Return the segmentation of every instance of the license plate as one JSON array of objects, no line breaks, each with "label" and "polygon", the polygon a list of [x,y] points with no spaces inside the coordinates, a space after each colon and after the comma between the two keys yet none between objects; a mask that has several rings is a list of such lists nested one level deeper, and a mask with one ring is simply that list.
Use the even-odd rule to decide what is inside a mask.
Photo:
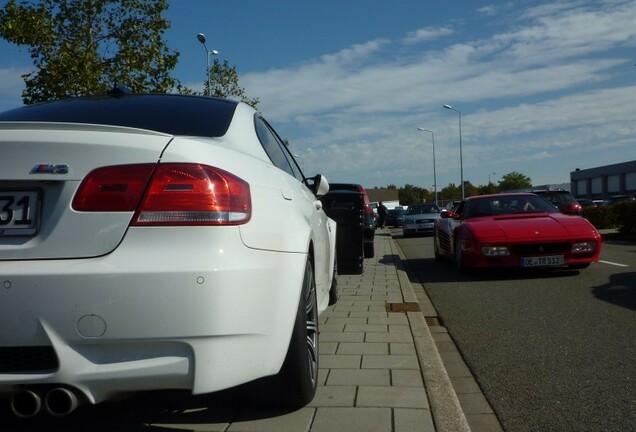
[{"label": "license plate", "polygon": [[40,204],[40,193],[36,190],[0,190],[0,236],[31,236],[36,234],[38,225],[38,219]]},{"label": "license plate", "polygon": [[564,255],[556,255],[554,256],[526,257],[521,258],[521,267],[541,267],[560,266],[564,265]]}]

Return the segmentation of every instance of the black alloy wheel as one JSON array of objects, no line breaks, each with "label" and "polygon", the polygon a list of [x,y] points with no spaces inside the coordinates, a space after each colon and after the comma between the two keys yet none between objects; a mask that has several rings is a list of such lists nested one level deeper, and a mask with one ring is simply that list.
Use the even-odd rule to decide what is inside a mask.
[{"label": "black alloy wheel", "polygon": [[261,384],[261,402],[266,405],[274,405],[287,408],[295,408],[304,406],[312,400],[315,395],[318,379],[318,348],[319,344],[318,333],[318,309],[316,287],[312,259],[309,255],[306,263],[301,295],[287,355],[280,372],[274,376],[263,380]]}]

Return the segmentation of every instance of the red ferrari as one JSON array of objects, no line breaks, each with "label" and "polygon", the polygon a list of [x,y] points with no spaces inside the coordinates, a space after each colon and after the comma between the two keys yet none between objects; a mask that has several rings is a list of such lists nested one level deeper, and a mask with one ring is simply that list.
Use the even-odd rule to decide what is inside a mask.
[{"label": "red ferrari", "polygon": [[442,213],[441,218],[436,221],[434,232],[434,252],[436,258],[449,257],[453,258],[459,270],[476,267],[561,268],[565,267],[580,269],[587,267],[590,263],[598,261],[601,250],[601,235],[591,223],[582,217],[563,214],[555,206],[545,199],[532,193],[516,193],[512,194],[485,195],[469,197],[451,211]]}]

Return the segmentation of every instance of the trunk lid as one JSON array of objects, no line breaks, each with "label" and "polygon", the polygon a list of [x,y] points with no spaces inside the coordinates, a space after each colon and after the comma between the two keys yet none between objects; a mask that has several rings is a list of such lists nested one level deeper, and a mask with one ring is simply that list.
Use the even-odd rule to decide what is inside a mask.
[{"label": "trunk lid", "polygon": [[99,256],[111,252],[121,242],[134,212],[77,212],[70,207],[79,184],[90,171],[103,166],[158,162],[164,149],[171,140],[172,136],[150,131],[111,126],[59,123],[0,123],[0,154],[4,155],[0,160],[0,260],[82,258]]}]

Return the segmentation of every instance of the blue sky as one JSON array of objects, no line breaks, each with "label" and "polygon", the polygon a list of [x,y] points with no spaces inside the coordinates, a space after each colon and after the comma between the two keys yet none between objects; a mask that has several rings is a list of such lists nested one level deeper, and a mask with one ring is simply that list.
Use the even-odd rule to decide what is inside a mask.
[{"label": "blue sky", "polygon": [[[418,127],[434,131],[437,187],[460,183],[458,112],[442,108],[448,103],[461,112],[464,179],[478,186],[516,170],[530,177],[535,185],[569,182],[570,171],[636,159],[636,4],[633,0],[511,1],[324,0],[317,2],[291,0],[171,1],[167,16],[173,24],[166,37],[169,46],[180,52],[180,61],[173,75],[191,88],[201,89],[205,78],[205,50],[195,37],[198,32],[206,34],[208,47],[220,51],[219,57],[236,66],[240,81],[250,97],[260,97],[260,109],[301,159],[307,174],[323,173],[331,181],[360,183],[367,187],[410,184],[433,189],[432,133],[417,131]],[[0,111],[21,105],[22,75],[33,68],[27,50],[0,41]]]}]

